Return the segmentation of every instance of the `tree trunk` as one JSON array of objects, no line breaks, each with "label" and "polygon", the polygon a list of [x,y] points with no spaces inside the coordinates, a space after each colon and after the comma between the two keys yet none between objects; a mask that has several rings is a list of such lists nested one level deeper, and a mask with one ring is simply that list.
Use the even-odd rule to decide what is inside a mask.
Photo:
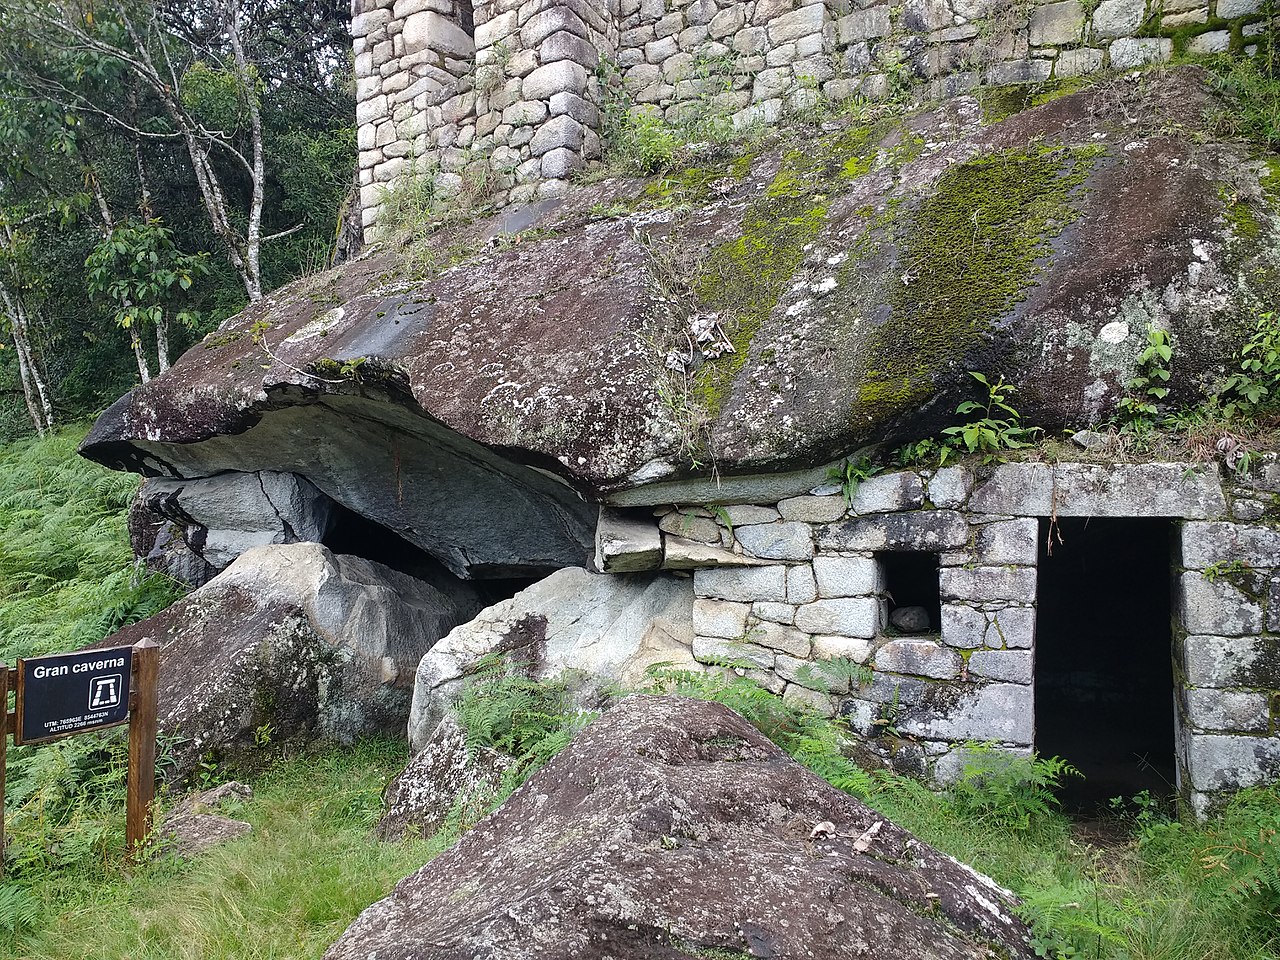
[{"label": "tree trunk", "polygon": [[169,327],[168,315],[162,312],[156,323],[156,337],[158,374],[163,374],[170,368]]},{"label": "tree trunk", "polygon": [[48,389],[36,355],[32,347],[29,334],[29,325],[19,296],[0,283],[0,299],[8,318],[18,360],[20,377],[27,409],[33,425],[39,435],[43,436],[54,427],[54,421]]},{"label": "tree trunk", "polygon": [[131,328],[128,332],[130,337],[131,343],[135,356],[142,384],[148,383],[151,377],[149,365],[141,339],[136,330]]}]

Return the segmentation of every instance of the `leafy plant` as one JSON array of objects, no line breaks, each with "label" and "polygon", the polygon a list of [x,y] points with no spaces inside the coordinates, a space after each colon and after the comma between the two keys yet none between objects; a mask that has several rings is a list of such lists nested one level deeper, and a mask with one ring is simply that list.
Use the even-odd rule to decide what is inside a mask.
[{"label": "leafy plant", "polygon": [[1203,571],[1203,576],[1211,583],[1216,583],[1220,580],[1228,580],[1241,577],[1251,571],[1251,566],[1237,559],[1228,561],[1219,561],[1206,567]]},{"label": "leafy plant", "polygon": [[1228,417],[1241,413],[1248,414],[1258,409],[1274,405],[1280,398],[1280,313],[1266,312],[1259,316],[1252,336],[1241,348],[1237,356],[1237,370],[1227,377],[1219,391],[1226,399],[1224,410]]},{"label": "leafy plant", "polygon": [[946,428],[942,432],[946,439],[940,451],[940,463],[945,463],[950,451],[982,455],[985,463],[999,460],[1003,451],[1030,446],[1039,428],[1023,428],[1020,423],[1021,415],[1008,399],[1016,388],[1005,383],[1002,376],[994,383],[981,373],[970,370],[969,375],[985,388],[987,395],[985,401],[964,401],[955,409],[958,415],[967,416],[977,412],[982,415],[961,425]]},{"label": "leafy plant", "polygon": [[881,472],[882,467],[873,465],[869,457],[863,456],[856,461],[846,458],[841,465],[829,468],[826,475],[828,480],[839,483],[847,505],[851,506],[854,497],[861,484],[871,477]]},{"label": "leafy plant", "polygon": [[967,742],[963,747],[966,755],[966,764],[960,777],[950,790],[960,809],[967,814],[992,821],[1006,829],[1024,831],[1059,805],[1054,792],[1060,788],[1066,778],[1083,776],[1079,770],[1060,757],[1042,758],[1036,755],[1025,757],[1012,755],[990,743]]},{"label": "leafy plant", "polygon": [[1146,333],[1146,344],[1136,358],[1136,374],[1129,382],[1127,394],[1120,399],[1119,406],[1129,421],[1152,419],[1158,415],[1157,403],[1164,400],[1169,392],[1168,383],[1171,375],[1169,367],[1173,354],[1173,348],[1168,331],[1149,323]]}]

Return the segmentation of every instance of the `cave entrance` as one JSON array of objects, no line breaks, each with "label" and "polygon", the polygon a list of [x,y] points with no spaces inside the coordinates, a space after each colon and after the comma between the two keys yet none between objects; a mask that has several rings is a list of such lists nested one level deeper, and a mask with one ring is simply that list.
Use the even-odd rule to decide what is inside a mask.
[{"label": "cave entrance", "polygon": [[1130,797],[1145,789],[1158,796],[1173,793],[1175,777],[1175,732],[1172,657],[1172,530],[1170,520],[1145,518],[1061,518],[1041,521],[1035,661],[1035,746],[1041,756],[1061,756],[1081,770],[1085,778],[1071,778],[1060,795],[1066,811],[1079,815],[1094,815],[1114,797]]}]

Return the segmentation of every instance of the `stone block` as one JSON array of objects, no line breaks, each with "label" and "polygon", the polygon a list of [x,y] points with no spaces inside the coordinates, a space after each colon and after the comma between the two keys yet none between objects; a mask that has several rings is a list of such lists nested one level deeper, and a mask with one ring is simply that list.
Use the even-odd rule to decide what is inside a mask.
[{"label": "stone block", "polygon": [[1018,684],[991,683],[986,685],[957,687],[936,684],[920,702],[903,706],[895,725],[902,733],[936,740],[964,741],[969,740],[1002,742],[1029,746],[1032,742],[1034,727],[1034,703],[1032,687]]},{"label": "stone block", "polygon": [[1038,560],[1039,540],[1039,522],[1032,518],[1017,518],[1015,519],[977,523],[973,525],[974,538],[973,557],[980,563],[998,565],[1009,564],[1034,566]]},{"label": "stone block", "polygon": [[1143,66],[1147,64],[1167,61],[1172,56],[1172,40],[1160,38],[1142,38],[1132,39],[1126,38],[1115,41],[1110,48],[1110,61],[1112,69],[1130,69]]},{"label": "stone block", "polygon": [[1189,633],[1225,636],[1235,636],[1262,633],[1263,617],[1260,602],[1248,596],[1234,584],[1222,578],[1211,583],[1201,572],[1187,571],[1179,577],[1178,606],[1183,625]]},{"label": "stone block", "polygon": [[516,11],[512,10],[493,17],[489,20],[475,28],[474,40],[477,48],[483,49],[492,47],[497,43],[503,41],[518,30]]},{"label": "stone block", "polygon": [[424,11],[413,15],[405,20],[403,34],[406,52],[413,53],[428,49],[459,58],[471,58],[475,51],[475,41],[453,20],[433,11]]},{"label": "stone block", "polygon": [[788,682],[778,674],[776,670],[749,669],[743,672],[743,677],[756,683],[766,690],[775,695],[782,695]]},{"label": "stone block", "polygon": [[1265,567],[1280,566],[1280,531],[1266,526],[1224,522],[1189,522],[1182,525],[1182,564],[1188,568],[1201,569],[1220,563],[1238,562],[1251,567]]},{"label": "stone block", "polygon": [[812,658],[817,661],[826,660],[846,660],[863,665],[871,656],[873,644],[872,639],[829,635],[813,636]]},{"label": "stone block", "polygon": [[1194,687],[1235,687],[1280,689],[1280,641],[1272,638],[1205,636],[1192,635],[1185,638],[1182,645],[1182,668],[1188,684]]},{"label": "stone block", "polygon": [[1092,20],[1093,36],[1107,38],[1132,36],[1142,24],[1144,18],[1146,5],[1145,0],[1102,0],[1094,12]]},{"label": "stone block", "polygon": [[1216,9],[1218,18],[1228,19],[1258,13],[1262,8],[1262,0],[1218,0]]},{"label": "stone block", "polygon": [[955,599],[979,602],[1002,600],[1030,603],[1034,602],[1036,594],[1037,570],[1032,567],[945,567],[939,573],[940,593],[943,599]]},{"label": "stone block", "polygon": [[1210,731],[1265,734],[1270,730],[1271,693],[1231,691],[1211,689],[1193,689],[1185,692],[1185,719],[1195,730]]},{"label": "stone block", "polygon": [[550,99],[550,111],[553,116],[568,115],[586,127],[591,128],[599,125],[599,112],[596,106],[587,100],[573,93],[564,92],[553,95]]},{"label": "stone block", "polygon": [[842,598],[879,594],[884,588],[881,566],[874,558],[818,556],[814,559],[813,570],[817,586],[818,596],[822,598]]},{"label": "stone block", "polygon": [[1231,32],[1223,30],[1203,33],[1193,38],[1188,42],[1187,49],[1189,53],[1206,54],[1223,53],[1228,51],[1230,47]]},{"label": "stone block", "polygon": [[964,467],[949,467],[937,470],[927,481],[927,499],[935,507],[941,509],[957,508],[963,506],[973,490],[974,478],[972,471]]},{"label": "stone block", "polygon": [[779,676],[790,682],[812,689],[834,694],[847,694],[850,690],[850,672],[839,665],[826,662],[816,662],[779,653],[775,661],[775,669]]},{"label": "stone block", "polygon": [[758,506],[741,504],[729,504],[722,508],[729,520],[735,527],[756,524],[770,523],[780,518],[779,511],[771,507]]},{"label": "stone block", "polygon": [[859,517],[830,524],[819,531],[817,539],[819,550],[832,552],[847,551],[906,550],[939,552],[963,547],[967,544],[969,528],[964,516],[954,511],[936,510],[919,511]]},{"label": "stone block", "polygon": [[1036,7],[1032,13],[1030,24],[1029,43],[1035,46],[1070,44],[1080,39],[1085,19],[1085,11],[1079,0],[1063,0],[1063,2],[1048,3]]},{"label": "stone block", "polygon": [[1055,76],[1059,79],[1063,79],[1093,73],[1102,69],[1104,56],[1102,50],[1094,48],[1080,48],[1061,51],[1055,63]]},{"label": "stone block", "polygon": [[701,663],[773,669],[775,656],[773,651],[753,644],[709,637],[695,636],[692,646],[692,652],[695,659]]},{"label": "stone block", "polygon": [[883,37],[888,35],[892,30],[890,9],[889,5],[878,5],[855,10],[837,20],[835,26],[837,43],[843,46],[859,41]]},{"label": "stone block", "polygon": [[[1170,30],[1189,25],[1206,23],[1208,18],[1207,4],[1204,8],[1182,13],[1166,13],[1161,19],[1160,24],[1162,29]],[[1229,31],[1227,35],[1229,40]]]},{"label": "stone block", "polygon": [[761,622],[752,627],[743,638],[751,643],[771,649],[794,657],[807,658],[811,650],[811,639],[809,635],[793,627],[773,622]]},{"label": "stone block", "polygon": [[849,506],[850,514],[859,515],[886,513],[917,509],[924,504],[924,487],[919,475],[908,471],[900,471],[874,476],[861,482],[854,493]]},{"label": "stone block", "polygon": [[717,544],[721,542],[719,525],[713,519],[679,512],[671,512],[662,517],[658,527],[664,532],[686,539],[707,543]]},{"label": "stone block", "polygon": [[823,523],[840,519],[846,513],[846,504],[842,495],[824,496],[803,495],[798,497],[790,498],[780,501],[777,508],[784,519],[811,523]]},{"label": "stone block", "polygon": [[539,55],[542,63],[546,64],[561,60],[571,60],[593,71],[599,62],[599,53],[592,43],[568,31],[559,31],[547,37],[540,46]]},{"label": "stone block", "polygon": [[969,657],[968,670],[971,676],[1001,681],[1028,684],[1033,680],[1033,663],[1031,650],[977,650]]},{"label": "stone block", "polygon": [[385,8],[371,10],[353,17],[350,26],[351,35],[355,38],[363,38],[380,28],[386,27],[392,21],[392,11]]},{"label": "stone block", "polygon": [[799,607],[796,613],[796,627],[812,634],[829,634],[852,637],[873,638],[881,626],[881,606],[878,600],[871,598],[845,598],[841,599],[821,599]]},{"label": "stone block", "polygon": [[697,569],[694,574],[694,591],[696,596],[743,601],[786,601],[787,567],[779,565],[733,569],[725,568]]},{"label": "stone block", "polygon": [[356,104],[356,122],[360,125],[372,124],[388,116],[389,110],[388,98],[384,95],[380,95]]},{"label": "stone block", "polygon": [[539,125],[548,117],[548,109],[546,103],[536,100],[534,101],[519,101],[505,108],[502,113],[502,123],[514,127]]},{"label": "stone block", "polygon": [[835,716],[837,705],[833,697],[797,684],[790,684],[784,689],[783,700],[787,705],[810,711],[825,717]]},{"label": "stone block", "polygon": [[588,73],[582,65],[570,60],[564,60],[541,66],[528,75],[522,82],[521,95],[525,100],[548,100],[555,94],[566,92],[582,95],[587,87]]},{"label": "stone block", "polygon": [[811,565],[796,565],[787,569],[786,576],[786,601],[791,604],[803,604],[812,602],[818,598],[815,578]]},{"label": "stone block", "polygon": [[776,45],[812,34],[822,32],[825,18],[825,4],[815,3],[776,16],[769,21],[767,29],[770,42]]},{"label": "stone block", "polygon": [[986,71],[986,81],[991,84],[1004,85],[1022,83],[1039,83],[1048,80],[1052,72],[1052,62],[1044,59],[1017,59],[994,64]]},{"label": "stone block", "polygon": [[745,26],[745,4],[734,3],[717,13],[709,23],[709,36],[714,39],[720,39],[733,36]]},{"label": "stone block", "polygon": [[694,601],[692,618],[695,635],[736,640],[742,639],[746,632],[747,619],[751,609],[751,604],[702,598],[698,598]]},{"label": "stone block", "polygon": [[1274,781],[1280,772],[1280,738],[1199,734],[1190,734],[1187,738],[1186,754],[1188,771],[1193,789],[1203,791],[1235,790]]},{"label": "stone block", "polygon": [[567,31],[588,40],[591,33],[581,17],[567,6],[557,5],[535,12],[522,26],[520,32],[520,45],[526,49],[537,49],[546,38],[559,31]]},{"label": "stone block", "polygon": [[806,524],[794,522],[779,522],[770,524],[743,526],[735,529],[735,536],[745,551],[760,558],[795,561],[803,561],[813,557],[814,551],[811,528]]},{"label": "stone block", "polygon": [[1165,463],[1133,464],[1067,464],[1011,463],[998,466],[990,478],[976,488],[968,503],[971,510],[982,513],[1027,516],[1049,516],[1056,510],[1058,516],[1152,517],[1180,517],[1190,519],[1216,519],[1225,516],[1227,505],[1216,465]]},{"label": "stone block", "polygon": [[678,52],[678,43],[675,37],[668,36],[651,42],[645,45],[645,59],[652,64],[660,64],[664,61]]},{"label": "stone block", "polygon": [[761,601],[752,605],[752,614],[759,619],[782,624],[793,625],[796,607],[791,604],[772,601]]},{"label": "stone block", "polygon": [[676,83],[690,75],[695,69],[695,59],[691,54],[684,52],[678,52],[662,62],[662,74],[665,80],[672,83]]},{"label": "stone block", "polygon": [[953,679],[959,676],[962,659],[956,651],[931,640],[895,639],[884,644],[875,654],[874,665],[878,671],[928,677],[935,679]]}]

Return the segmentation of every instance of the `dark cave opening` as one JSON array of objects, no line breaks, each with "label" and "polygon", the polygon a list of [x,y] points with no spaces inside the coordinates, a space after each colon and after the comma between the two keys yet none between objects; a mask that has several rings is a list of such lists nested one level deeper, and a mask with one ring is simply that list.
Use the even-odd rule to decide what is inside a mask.
[{"label": "dark cave opening", "polygon": [[1149,518],[1058,518],[1041,520],[1035,660],[1035,746],[1041,757],[1060,756],[1080,769],[1085,776],[1069,778],[1059,795],[1067,812],[1079,815],[1095,815],[1115,797],[1131,797],[1144,789],[1159,797],[1173,793],[1175,776],[1173,675],[1172,668],[1172,530],[1169,520]]},{"label": "dark cave opening", "polygon": [[323,544],[336,554],[353,555],[382,564],[397,571],[427,582],[445,591],[453,584],[464,583],[478,594],[481,602],[486,606],[508,598],[536,582],[538,578],[506,577],[461,581],[432,555],[389,529],[335,502],[332,508],[329,530]]},{"label": "dark cave opening", "polygon": [[885,551],[875,554],[882,573],[885,593],[889,600],[890,618],[895,610],[906,607],[917,606],[924,608],[929,618],[928,632],[939,632],[941,611],[939,581],[939,558],[937,553],[917,551]]}]

